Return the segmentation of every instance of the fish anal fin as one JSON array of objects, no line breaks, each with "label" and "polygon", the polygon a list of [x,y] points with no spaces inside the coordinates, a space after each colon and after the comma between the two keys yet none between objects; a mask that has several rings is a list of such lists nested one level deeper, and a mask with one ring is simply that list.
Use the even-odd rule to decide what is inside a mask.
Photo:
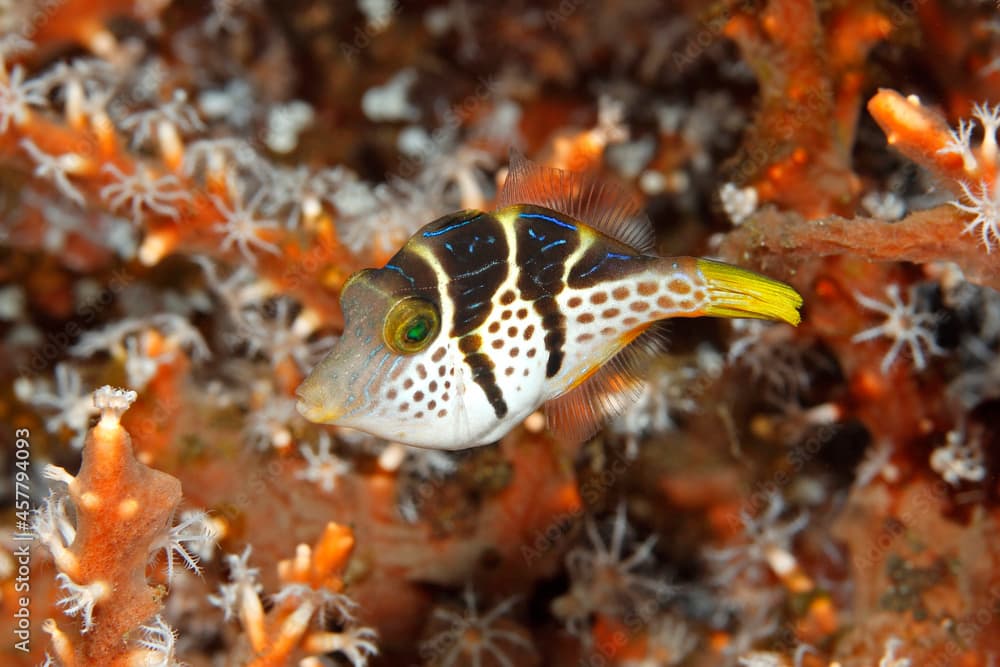
[{"label": "fish anal fin", "polygon": [[547,208],[584,223],[643,254],[651,254],[654,249],[654,234],[650,221],[633,198],[618,185],[591,173],[572,172],[540,165],[526,158],[520,152],[511,149],[508,174],[497,200],[497,209],[522,204],[529,204]]},{"label": "fish anal fin", "polygon": [[545,411],[550,432],[560,440],[568,442],[582,442],[595,434],[607,420],[623,412],[636,401],[642,390],[646,371],[655,357],[662,353],[666,345],[665,326],[661,323],[654,323],[646,328],[637,330],[632,341],[628,343],[608,361],[595,369],[563,394],[545,403]]}]

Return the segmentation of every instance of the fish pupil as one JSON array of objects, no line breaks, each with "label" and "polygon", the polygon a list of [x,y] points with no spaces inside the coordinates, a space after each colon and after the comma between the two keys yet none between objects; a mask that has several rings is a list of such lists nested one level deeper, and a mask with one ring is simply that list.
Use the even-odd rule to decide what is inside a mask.
[{"label": "fish pupil", "polygon": [[411,321],[405,332],[405,337],[408,342],[415,343],[421,342],[426,338],[430,328],[430,324],[425,317],[417,317]]}]

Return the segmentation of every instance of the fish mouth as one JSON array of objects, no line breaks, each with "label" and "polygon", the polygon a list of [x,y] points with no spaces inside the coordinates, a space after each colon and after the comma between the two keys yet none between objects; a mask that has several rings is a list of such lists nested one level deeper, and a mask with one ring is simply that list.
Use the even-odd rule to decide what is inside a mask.
[{"label": "fish mouth", "polygon": [[324,406],[311,403],[299,396],[296,406],[297,411],[306,419],[311,422],[323,424],[333,424],[340,416],[340,410],[332,410]]},{"label": "fish mouth", "polygon": [[308,377],[296,390],[297,399],[296,409],[304,418],[311,422],[323,424],[334,424],[342,415],[342,410],[333,405],[329,401],[323,400],[324,392],[320,391],[310,381]]}]

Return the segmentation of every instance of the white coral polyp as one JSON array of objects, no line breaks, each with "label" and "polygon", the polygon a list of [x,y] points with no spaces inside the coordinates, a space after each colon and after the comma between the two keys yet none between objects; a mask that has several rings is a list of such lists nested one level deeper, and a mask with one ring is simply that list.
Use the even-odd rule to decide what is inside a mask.
[{"label": "white coral polyp", "polygon": [[109,385],[105,385],[94,392],[93,396],[94,406],[101,411],[101,426],[116,426],[124,413],[137,398],[136,391],[114,388]]},{"label": "white coral polyp", "polygon": [[1000,199],[996,196],[1000,187],[1000,178],[998,178],[991,189],[986,182],[980,181],[977,194],[966,183],[960,183],[966,203],[955,201],[948,202],[960,210],[974,216],[973,220],[963,229],[963,234],[977,234],[989,255],[992,250],[994,242],[1000,243]]}]

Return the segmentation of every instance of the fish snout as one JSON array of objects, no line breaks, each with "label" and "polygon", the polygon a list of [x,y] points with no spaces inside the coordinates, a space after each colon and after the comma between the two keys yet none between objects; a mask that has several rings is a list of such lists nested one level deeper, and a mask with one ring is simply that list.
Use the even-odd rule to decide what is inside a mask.
[{"label": "fish snout", "polygon": [[315,371],[300,384],[296,391],[297,399],[296,410],[307,420],[315,423],[330,424],[335,423],[342,413],[342,409],[333,398],[332,394]]}]

